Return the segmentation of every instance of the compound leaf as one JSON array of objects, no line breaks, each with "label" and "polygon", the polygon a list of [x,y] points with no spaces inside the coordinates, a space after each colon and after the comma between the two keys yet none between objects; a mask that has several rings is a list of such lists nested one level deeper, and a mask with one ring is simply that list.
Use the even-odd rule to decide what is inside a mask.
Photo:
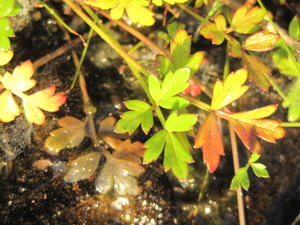
[{"label": "compound leaf", "polygon": [[235,31],[239,33],[246,34],[255,32],[258,28],[258,24],[263,20],[265,15],[265,11],[262,9],[258,7],[254,7],[250,9],[245,6],[242,6],[235,12],[231,22],[231,28]]},{"label": "compound leaf", "polygon": [[0,80],[3,85],[5,89],[10,90],[14,93],[23,92],[28,90],[35,86],[36,82],[35,80],[31,79],[32,76],[34,72],[34,69],[32,64],[30,60],[28,60],[19,65],[13,70],[13,74],[6,72],[3,77],[1,76],[0,75]]},{"label": "compound leaf", "polygon": [[223,43],[225,37],[225,33],[224,31],[220,31],[217,27],[215,23],[206,23],[200,30],[200,34],[204,36],[206,39],[210,39],[214,45],[219,45]]},{"label": "compound leaf", "polygon": [[196,115],[192,114],[183,114],[179,115],[175,112],[172,112],[168,118],[167,119],[165,125],[165,129],[171,132],[182,132],[191,130],[195,123],[196,123],[197,117]]},{"label": "compound leaf", "polygon": [[257,86],[266,91],[269,89],[270,84],[266,76],[270,76],[271,75],[271,71],[270,70],[265,64],[255,57],[253,56],[251,56],[245,53],[243,53],[242,58],[242,62],[244,65],[248,70],[249,76],[249,80],[253,81],[255,82]]},{"label": "compound leaf", "polygon": [[11,92],[7,90],[5,90],[5,91],[1,93],[0,98],[0,120],[3,122],[9,122],[13,121],[16,117],[16,116],[20,115],[20,111],[19,107],[15,101]]},{"label": "compound leaf", "polygon": [[248,87],[243,85],[246,82],[248,74],[246,69],[239,69],[234,73],[230,73],[224,82],[220,81],[217,81],[214,88],[213,92],[212,105],[211,103],[212,109],[217,110],[229,104],[237,99],[245,93],[248,89]]},{"label": "compound leaf", "polygon": [[43,124],[45,120],[45,116],[41,110],[42,109],[46,111],[53,112],[57,111],[61,105],[65,103],[66,99],[66,96],[62,93],[56,93],[55,95],[55,89],[56,89],[54,85],[51,86],[28,96],[26,95],[22,96],[23,104],[24,109],[26,118],[29,122],[39,124]]},{"label": "compound leaf", "polygon": [[216,116],[214,113],[210,113],[207,117],[204,122],[201,126],[195,138],[194,148],[198,148],[202,147],[203,157],[204,162],[207,166],[210,172],[214,172],[217,168],[219,164],[220,159],[220,155],[224,155],[224,147],[223,145],[221,133],[218,126],[218,121]]},{"label": "compound leaf", "polygon": [[67,172],[66,173],[64,177],[64,181],[70,183],[90,178],[95,172],[98,167],[99,162],[101,157],[101,153],[99,152],[91,152],[89,153],[85,153],[78,157],[74,160],[69,163]]},{"label": "compound leaf", "polygon": [[62,127],[61,128],[54,130],[50,132],[50,136],[46,139],[45,144],[45,149],[46,147],[48,153],[52,155],[57,155],[60,151],[61,150],[65,148],[72,148],[79,145],[82,141],[86,135],[86,131],[85,129],[86,123],[73,117],[69,116],[66,116],[58,120],[58,124]]},{"label": "compound leaf", "polygon": [[273,33],[263,31],[252,34],[251,36],[250,36],[243,42],[242,47],[247,50],[259,52],[268,51],[274,48],[279,38],[279,36]]},{"label": "compound leaf", "polygon": [[251,163],[250,165],[253,170],[254,174],[258,177],[269,178],[270,176],[267,170],[266,171],[266,166],[264,164],[258,163]]},{"label": "compound leaf", "polygon": [[153,125],[153,118],[152,109],[150,105],[145,102],[138,100],[131,100],[125,102],[126,107],[134,111],[128,111],[124,113],[121,115],[121,119],[117,122],[116,127],[117,131],[122,133],[127,132],[132,133],[137,129],[140,124],[142,128],[142,129],[145,134],[147,134]]},{"label": "compound leaf", "polygon": [[155,160],[159,157],[163,150],[165,145],[165,141],[167,133],[167,131],[165,130],[161,130],[156,133],[149,139],[146,141],[144,145],[145,145],[146,149],[144,153],[144,157],[143,159],[145,163],[149,163]]},{"label": "compound leaf", "polygon": [[288,107],[288,119],[290,122],[294,122],[300,120],[300,78],[297,78],[297,79],[290,88],[288,92],[287,99],[283,102],[283,106]]},{"label": "compound leaf", "polygon": [[247,170],[248,170],[248,166],[247,166],[239,169],[235,176],[233,178],[230,187],[231,190],[235,190],[239,188],[241,186],[246,190],[248,190],[250,186],[250,183]]},{"label": "compound leaf", "polygon": [[92,6],[100,8],[106,10],[111,9],[110,14],[111,18],[116,20],[119,19],[123,16],[125,9],[129,18],[133,23],[137,23],[141,25],[148,26],[149,26],[153,25],[155,21],[153,17],[154,17],[154,14],[147,8],[145,7],[149,5],[149,0],[129,0],[125,1],[115,0],[85,0],[84,2]]}]

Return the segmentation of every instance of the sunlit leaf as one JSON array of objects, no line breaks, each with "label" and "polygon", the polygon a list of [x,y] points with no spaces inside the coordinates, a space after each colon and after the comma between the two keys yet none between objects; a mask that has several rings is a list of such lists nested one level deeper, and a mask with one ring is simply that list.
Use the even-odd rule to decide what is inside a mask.
[{"label": "sunlit leaf", "polygon": [[272,57],[273,62],[280,72],[281,73],[287,75],[300,77],[300,62],[298,61],[293,60],[289,53],[284,49],[282,48],[278,48],[273,52]]},{"label": "sunlit leaf", "polygon": [[51,86],[47,88],[37,92],[31,95],[22,97],[25,114],[26,117],[29,122],[39,124],[43,124],[45,120],[45,118],[44,113],[40,110],[42,109],[46,111],[53,112],[57,111],[62,104],[64,104],[66,100],[66,96],[62,93],[56,93],[55,95],[55,86]]},{"label": "sunlit leaf", "polygon": [[155,160],[159,157],[163,150],[165,145],[165,141],[167,133],[167,131],[165,130],[161,130],[156,133],[149,139],[146,141],[144,145],[145,145],[146,149],[144,153],[144,157],[143,159],[145,163],[149,163]]},{"label": "sunlit leaf", "polygon": [[189,163],[193,162],[193,159],[189,152],[189,150],[185,148],[182,144],[173,133],[169,132],[168,132],[166,136],[166,141],[164,153],[164,160],[163,164],[166,171],[170,169],[174,172],[175,176],[181,179],[183,179],[187,177],[188,173],[188,167],[187,163]]},{"label": "sunlit leaf", "polygon": [[271,72],[269,68],[262,62],[257,58],[253,56],[251,56],[245,53],[243,53],[242,58],[242,62],[244,65],[248,70],[249,76],[249,80],[254,81],[257,85],[257,86],[266,91],[269,89],[270,85],[268,80],[266,76],[270,76],[271,74]]},{"label": "sunlit leaf", "polygon": [[266,166],[264,164],[258,163],[251,163],[250,165],[253,170],[253,171],[257,177],[269,178],[270,176],[267,170],[266,171]]},{"label": "sunlit leaf", "polygon": [[155,101],[157,102],[159,100],[160,96],[160,88],[161,84],[160,80],[155,77],[156,76],[150,75],[148,77],[148,82],[149,90],[150,94],[154,100]]},{"label": "sunlit leaf", "polygon": [[252,155],[251,153],[250,159],[249,157],[248,163],[250,163],[250,164],[257,161],[260,157],[261,156],[257,153],[253,153]]},{"label": "sunlit leaf", "polygon": [[15,93],[22,92],[26,91],[32,88],[36,83],[36,81],[31,79],[32,76],[34,72],[34,69],[32,64],[31,61],[27,60],[18,66],[14,69],[13,74],[6,72],[2,78],[0,75],[0,80],[3,85],[5,89],[10,90]]},{"label": "sunlit leaf", "polygon": [[67,148],[72,148],[79,145],[82,141],[86,134],[85,126],[85,122],[82,121],[70,116],[67,116],[60,119],[59,118],[58,124],[63,128],[60,128],[50,132],[50,136],[46,139],[45,144],[45,149],[46,147],[48,153],[54,155],[58,154],[62,149]]},{"label": "sunlit leaf", "polygon": [[229,35],[225,35],[225,39],[226,38],[228,42],[227,41],[228,45],[228,54],[233,57],[240,58],[242,57],[242,49],[240,44],[239,41],[238,41],[234,38]]},{"label": "sunlit leaf", "polygon": [[90,178],[95,172],[98,167],[99,162],[101,157],[101,153],[99,152],[91,152],[89,153],[85,153],[69,163],[67,172],[66,173],[64,177],[64,181],[70,183]]},{"label": "sunlit leaf", "polygon": [[167,97],[161,100],[160,103],[159,103],[162,108],[169,109],[181,109],[187,107],[189,105],[189,101],[186,100],[186,99],[179,97],[176,96],[172,97]]},{"label": "sunlit leaf", "polygon": [[124,113],[121,115],[121,119],[117,122],[116,126],[116,130],[119,132],[124,133],[124,132],[133,133],[138,127],[140,124],[145,134],[147,134],[153,125],[153,120],[152,109],[150,105],[145,102],[138,100],[129,100],[131,101],[126,101],[125,104],[127,108],[132,110],[133,111],[128,111]]},{"label": "sunlit leaf", "polygon": [[246,190],[248,190],[250,186],[250,183],[247,170],[248,170],[248,167],[243,167],[241,168],[240,168],[235,176],[233,178],[230,187],[231,190],[236,190],[241,186]]},{"label": "sunlit leaf", "polygon": [[251,36],[250,36],[243,42],[242,47],[247,50],[259,52],[268,51],[274,48],[279,38],[280,37],[276,34],[268,32],[263,31],[252,34]]},{"label": "sunlit leaf", "polygon": [[259,119],[267,117],[274,113],[277,109],[277,105],[274,104],[272,105],[262,107],[247,111],[231,114],[231,117],[237,119]]},{"label": "sunlit leaf", "polygon": [[171,59],[172,65],[171,63],[172,70],[173,72],[181,68],[189,68],[190,70],[190,75],[193,75],[199,68],[204,58],[205,53],[200,51],[197,52],[192,55],[190,55],[191,45],[191,38],[184,29],[179,29],[175,34],[173,41],[171,41],[170,49],[171,51]]},{"label": "sunlit leaf", "polygon": [[257,24],[259,24],[263,19],[265,15],[265,11],[262,9],[258,7],[254,7],[250,9],[245,6],[242,6],[235,12],[231,22],[231,26],[233,30],[239,33],[247,34],[250,33],[255,32],[258,28]]},{"label": "sunlit leaf", "polygon": [[10,122],[14,120],[16,116],[20,115],[20,112],[19,107],[16,103],[13,97],[11,92],[6,90],[0,94],[0,120],[3,122]]},{"label": "sunlit leaf", "polygon": [[289,35],[295,39],[299,41],[300,39],[300,26],[299,21],[297,17],[298,16],[294,16],[292,20],[290,21],[288,31]]},{"label": "sunlit leaf", "polygon": [[200,30],[200,34],[203,35],[206,39],[210,39],[211,40],[213,44],[218,45],[222,44],[224,40],[225,36],[225,32],[224,31],[220,31],[217,27],[216,24],[212,23],[208,23],[203,26],[202,26]]},{"label": "sunlit leaf", "polygon": [[200,127],[196,137],[195,138],[194,148],[198,148],[202,147],[203,157],[204,162],[207,166],[210,172],[214,172],[217,168],[219,164],[220,159],[220,155],[224,155],[224,148],[222,140],[222,138],[218,125],[218,121],[216,116],[214,113],[210,113],[207,117],[204,122]]},{"label": "sunlit leaf", "polygon": [[224,82],[220,81],[216,81],[214,89],[213,92],[212,105],[211,103],[212,109],[217,110],[229,104],[237,99],[243,95],[248,89],[248,87],[243,85],[247,79],[248,74],[246,69],[240,69],[233,73],[229,74]]},{"label": "sunlit leaf", "polygon": [[226,29],[226,21],[225,17],[221,14],[220,14],[216,16],[215,17],[214,19],[217,29],[221,31],[225,31]]},{"label": "sunlit leaf", "polygon": [[145,7],[149,5],[149,0],[129,0],[125,1],[117,0],[86,0],[83,2],[92,6],[100,8],[106,10],[111,8],[110,15],[114,20],[120,19],[123,15],[123,14],[125,10],[128,16],[130,20],[131,19],[133,23],[137,23],[142,25],[149,26],[153,25],[155,21],[153,17],[154,17],[154,14],[147,8]]},{"label": "sunlit leaf", "polygon": [[165,129],[171,132],[180,132],[187,131],[191,130],[195,123],[196,123],[197,117],[196,115],[192,114],[182,114],[178,115],[176,112],[172,112],[168,118],[167,119],[165,125]]},{"label": "sunlit leaf", "polygon": [[153,3],[158,6],[162,6],[163,2],[167,3],[172,5],[176,3],[183,3],[189,1],[187,0],[152,0],[152,4]]},{"label": "sunlit leaf", "polygon": [[16,4],[17,4],[16,0],[4,0],[6,1],[1,1],[0,4],[0,18],[10,16],[14,16],[11,14],[14,9],[16,8]]},{"label": "sunlit leaf", "polygon": [[6,65],[12,58],[14,53],[13,52],[12,50],[0,50],[0,66]]},{"label": "sunlit leaf", "polygon": [[288,92],[287,99],[283,102],[283,106],[288,107],[288,120],[291,122],[295,122],[300,120],[300,78],[297,78],[297,80],[295,80],[293,84],[290,88]]}]

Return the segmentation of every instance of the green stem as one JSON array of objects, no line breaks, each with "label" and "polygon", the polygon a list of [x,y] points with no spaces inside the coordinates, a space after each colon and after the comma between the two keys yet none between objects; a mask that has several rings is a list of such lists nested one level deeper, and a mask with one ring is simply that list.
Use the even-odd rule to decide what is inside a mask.
[{"label": "green stem", "polygon": [[199,15],[192,10],[187,6],[183,4],[178,4],[179,7],[187,13],[193,17],[197,20],[203,23],[206,22],[207,19]]},{"label": "green stem", "polygon": [[37,1],[42,4],[47,11],[60,23],[63,27],[71,33],[77,36],[84,42],[85,42],[84,38],[78,33],[65,23],[61,17],[56,13],[54,9],[53,9],[48,5],[44,2],[40,0]]},{"label": "green stem", "polygon": [[200,189],[198,197],[198,202],[199,202],[203,199],[204,195],[204,194],[206,191],[209,179],[209,174],[210,176],[208,169],[206,168],[204,177],[202,182],[200,186]]},{"label": "green stem", "polygon": [[228,54],[228,48],[226,48],[226,55],[225,62],[223,70],[223,79],[224,81],[227,77],[230,71],[230,60]]},{"label": "green stem", "polygon": [[193,105],[197,107],[206,111],[210,111],[211,109],[211,107],[207,104],[206,103],[192,97],[187,95],[180,94],[179,96],[186,99],[187,100]]},{"label": "green stem", "polygon": [[87,43],[85,45],[80,58],[79,64],[76,69],[76,72],[75,72],[73,80],[70,87],[70,90],[73,89],[76,83],[76,82],[78,79],[80,73],[81,67],[85,58],[89,45],[91,39],[93,35],[93,29],[90,29],[89,34],[88,32]]},{"label": "green stem", "polygon": [[280,123],[280,126],[283,127],[300,127],[300,122],[284,122]]},{"label": "green stem", "polygon": [[287,97],[276,83],[272,78],[272,77],[269,76],[265,76],[268,80],[274,89],[281,97],[284,101],[288,101],[288,98]]}]

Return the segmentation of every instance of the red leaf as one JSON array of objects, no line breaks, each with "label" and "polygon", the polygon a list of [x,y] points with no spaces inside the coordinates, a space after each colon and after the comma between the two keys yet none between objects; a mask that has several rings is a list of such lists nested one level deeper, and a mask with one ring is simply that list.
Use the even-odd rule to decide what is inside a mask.
[{"label": "red leaf", "polygon": [[218,125],[217,117],[214,113],[210,113],[200,128],[196,137],[194,147],[198,148],[202,147],[203,155],[203,159],[208,168],[209,172],[214,172],[217,168],[219,164],[220,159],[220,155],[224,155],[224,148],[220,131]]}]

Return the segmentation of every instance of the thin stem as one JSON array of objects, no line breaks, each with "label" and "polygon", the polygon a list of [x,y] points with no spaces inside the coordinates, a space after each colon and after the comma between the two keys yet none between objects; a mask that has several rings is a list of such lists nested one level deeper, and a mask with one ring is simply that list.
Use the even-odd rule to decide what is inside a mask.
[{"label": "thin stem", "polygon": [[169,56],[169,53],[165,51],[159,47],[153,42],[148,38],[138,31],[119,20],[115,20],[110,17],[108,13],[103,10],[99,9],[96,11],[98,12],[102,15],[115,23],[128,32],[138,39],[142,41],[148,46],[156,51],[158,54],[166,56]]},{"label": "thin stem", "polygon": [[203,23],[207,20],[203,17],[199,15],[192,10],[187,6],[183,4],[178,4],[179,7],[187,13],[193,17],[197,20]]},{"label": "thin stem", "polygon": [[83,36],[78,33],[65,23],[61,17],[60,17],[58,13],[48,5],[44,2],[40,0],[38,0],[44,7],[58,22],[67,30],[71,33],[79,37],[83,42],[84,44],[85,42],[85,41],[83,37]]},{"label": "thin stem", "polygon": [[89,34],[88,32],[88,37],[87,37],[88,39],[81,54],[80,61],[79,59],[79,64],[76,69],[72,83],[70,87],[70,90],[73,89],[76,83],[76,82],[78,79],[80,73],[81,67],[85,58],[89,45],[91,39],[93,35],[93,29],[90,29]]},{"label": "thin stem", "polygon": [[[231,147],[233,160],[234,166],[234,171],[236,175],[240,167],[239,164],[238,147],[237,148],[236,136],[233,129],[231,125],[229,124],[230,133]],[[245,213],[244,208],[244,204],[242,188],[240,187],[236,190],[237,196],[238,209],[239,219],[240,225],[246,225]]]},{"label": "thin stem", "polygon": [[230,61],[228,53],[228,48],[226,48],[226,53],[225,62],[223,70],[223,79],[224,81],[227,77],[230,71]]},{"label": "thin stem", "polygon": [[203,199],[204,195],[204,194],[206,191],[209,179],[209,176],[210,174],[207,168],[205,170],[205,174],[202,182],[200,186],[200,189],[198,197],[198,202],[199,202]]},{"label": "thin stem", "polygon": [[268,80],[274,89],[280,96],[284,101],[288,101],[287,97],[276,83],[272,78],[273,77],[267,76],[265,76]]},{"label": "thin stem", "polygon": [[283,127],[300,127],[300,122],[284,122],[280,123],[280,126]]},{"label": "thin stem", "polygon": [[180,94],[179,96],[186,99],[187,100],[193,105],[197,107],[206,111],[210,111],[211,109],[211,107],[207,104],[199,100],[187,95]]}]

